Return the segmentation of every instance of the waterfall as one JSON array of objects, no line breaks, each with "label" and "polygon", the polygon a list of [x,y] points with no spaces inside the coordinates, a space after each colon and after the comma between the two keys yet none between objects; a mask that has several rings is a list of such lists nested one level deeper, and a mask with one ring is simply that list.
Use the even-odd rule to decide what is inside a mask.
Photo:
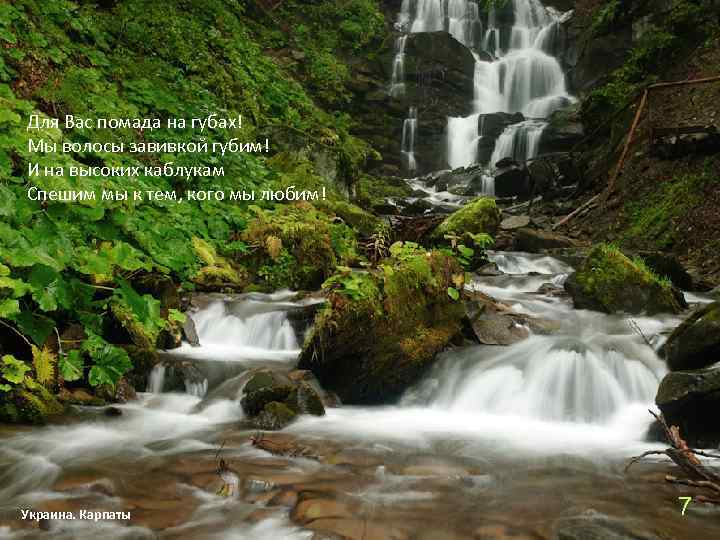
[{"label": "waterfall", "polygon": [[404,166],[411,172],[417,170],[417,164],[415,156],[415,149],[417,133],[417,107],[410,107],[408,115],[403,124],[401,151]]},{"label": "waterfall", "polygon": [[491,166],[495,164],[504,158],[510,158],[517,161],[526,161],[537,155],[537,153],[542,132],[546,125],[545,122],[531,120],[509,126],[505,129],[498,139],[490,161]]},{"label": "waterfall", "polygon": [[300,348],[293,329],[285,311],[280,310],[254,313],[252,309],[256,303],[252,299],[234,306],[221,301],[215,302],[193,316],[202,348],[205,344],[223,347],[249,348],[268,351],[294,351]]},{"label": "waterfall", "polygon": [[393,68],[391,80],[390,93],[391,97],[399,97],[405,94],[405,51],[407,39],[407,35],[402,35],[397,38],[395,44],[395,55],[393,64]]},{"label": "waterfall", "polygon": [[397,24],[403,31],[411,33],[447,31],[460,42],[469,47],[474,46],[476,38],[482,34],[482,24],[477,3],[466,0],[404,0],[401,9]]},{"label": "waterfall", "polygon": [[606,422],[624,406],[633,403],[652,403],[659,380],[656,360],[650,351],[644,356],[638,352],[639,346],[625,350],[613,350],[617,344],[587,342],[567,337],[534,337],[524,343],[506,350],[450,378],[440,390],[435,405],[454,411],[471,412],[484,412],[557,421],[586,422]]},{"label": "waterfall", "polygon": [[447,128],[447,153],[449,166],[453,168],[469,166],[477,161],[477,144],[481,134],[476,115],[498,112],[513,113],[520,112],[533,121],[510,127],[501,136],[492,157],[491,165],[503,157],[512,157],[519,160],[527,160],[537,155],[539,140],[546,123],[541,121],[573,100],[567,92],[565,77],[558,60],[550,54],[556,47],[560,19],[535,0],[513,0],[514,24],[510,30],[508,50],[503,49],[501,41],[501,28],[497,26],[495,8],[491,8],[488,18],[488,25],[482,44],[496,59],[492,61],[483,60],[476,54],[476,64],[474,76],[474,114],[464,118],[449,118]]}]

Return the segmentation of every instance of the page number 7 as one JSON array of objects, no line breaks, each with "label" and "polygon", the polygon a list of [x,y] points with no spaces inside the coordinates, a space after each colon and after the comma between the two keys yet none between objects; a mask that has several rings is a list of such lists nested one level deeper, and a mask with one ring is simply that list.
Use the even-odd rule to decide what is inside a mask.
[{"label": "page number 7", "polygon": [[688,496],[684,496],[682,497],[678,497],[679,500],[684,502],[683,503],[681,513],[683,517],[687,508],[690,502],[692,501],[692,497]]}]

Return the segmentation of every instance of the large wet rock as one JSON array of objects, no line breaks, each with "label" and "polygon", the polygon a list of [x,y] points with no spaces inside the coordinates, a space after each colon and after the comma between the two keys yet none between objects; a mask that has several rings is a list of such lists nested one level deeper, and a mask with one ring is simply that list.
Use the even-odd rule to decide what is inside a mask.
[{"label": "large wet rock", "polygon": [[242,391],[240,402],[243,410],[257,428],[267,430],[274,430],[281,429],[290,423],[300,414],[308,414],[320,417],[326,413],[320,393],[305,377],[293,376],[276,371],[264,369],[258,369],[248,377]]},{"label": "large wet rock", "polygon": [[[422,104],[417,113],[418,136],[416,140],[415,152],[418,168],[413,174],[424,173],[445,168],[448,157],[437,149],[446,147],[446,129],[448,117],[467,116],[473,112],[474,83],[474,72],[475,60],[471,51],[445,31],[444,32],[413,33],[407,36],[405,52],[405,80],[404,91],[388,98],[387,81],[391,80],[394,58],[394,50],[387,51],[380,60],[385,71],[385,88],[365,96],[365,103],[362,107],[367,108],[372,105],[373,100],[377,100],[374,117],[367,117],[371,125],[386,124],[380,133],[378,128],[369,140],[374,143],[376,138],[381,145],[373,144],[386,156],[391,156],[390,161],[398,163],[400,154],[398,144],[402,135],[402,120],[389,125],[388,112],[397,108],[402,111],[402,119],[407,118],[409,108]],[[379,105],[387,105],[384,111]]]},{"label": "large wet rock", "polygon": [[600,85],[615,70],[623,65],[633,46],[633,33],[631,25],[620,26],[613,28],[613,32],[599,33],[592,32],[586,18],[582,18],[573,16],[565,20],[559,29],[562,34],[561,40],[568,45],[563,49],[560,61],[566,72],[570,92],[576,95],[584,93]]},{"label": "large wet rock", "polygon": [[550,231],[528,228],[521,228],[515,232],[514,248],[515,250],[528,253],[540,253],[546,250],[562,248],[568,248],[577,247],[578,243],[570,238],[564,236]]},{"label": "large wet rock", "polygon": [[720,361],[720,302],[714,302],[695,311],[679,326],[671,334],[663,348],[668,366],[672,371],[690,370],[704,368]]},{"label": "large wet rock", "polygon": [[577,108],[573,108],[557,111],[550,116],[548,124],[542,132],[539,143],[539,154],[545,154],[565,152],[569,152],[582,140],[585,135],[585,131]]},{"label": "large wet rock", "polygon": [[531,178],[527,167],[513,160],[508,159],[504,159],[495,164],[497,168],[494,174],[495,196],[502,198],[517,197],[521,199],[529,198],[532,194]]},{"label": "large wet rock", "polygon": [[431,365],[437,355],[460,331],[464,312],[462,304],[451,297],[451,293],[462,290],[464,273],[455,260],[438,251],[427,252],[415,245],[398,243],[391,247],[392,258],[386,260],[379,269],[365,272],[349,271],[337,275],[327,282],[328,303],[318,315],[300,356],[299,367],[313,371],[324,388],[337,393],[343,402],[353,404],[386,403],[395,399]]},{"label": "large wet rock", "polygon": [[694,283],[692,277],[674,255],[658,251],[638,251],[637,253],[654,272],[660,276],[669,278],[675,286],[684,290],[694,290]]},{"label": "large wet rock", "polygon": [[660,384],[656,398],[656,403],[662,412],[668,424],[672,426],[679,426],[682,437],[692,446],[699,447],[716,447],[720,442],[720,417],[717,413],[720,402],[720,368],[692,371],[677,371],[668,374]]},{"label": "large wet rock", "polygon": [[501,221],[501,213],[496,204],[495,199],[488,197],[481,197],[467,204],[452,214],[447,218],[438,226],[433,235],[437,240],[441,240],[447,235],[454,235],[461,236],[466,233],[475,234],[483,233],[494,235],[497,231]]},{"label": "large wet rock", "polygon": [[565,288],[573,299],[575,307],[579,309],[588,309],[610,313],[617,312],[625,312],[631,314],[645,313],[651,315],[659,313],[678,313],[687,307],[682,293],[671,285],[669,281],[661,280],[645,266],[641,260],[631,260],[617,248],[609,245],[602,244],[595,247],[575,273],[570,276],[565,284]]},{"label": "large wet rock", "polygon": [[471,193],[480,193],[480,189],[482,185],[482,180],[485,173],[485,168],[478,165],[465,168],[460,168],[445,172],[428,179],[428,185],[433,185],[437,191],[454,191],[459,187],[465,188],[465,191]]}]

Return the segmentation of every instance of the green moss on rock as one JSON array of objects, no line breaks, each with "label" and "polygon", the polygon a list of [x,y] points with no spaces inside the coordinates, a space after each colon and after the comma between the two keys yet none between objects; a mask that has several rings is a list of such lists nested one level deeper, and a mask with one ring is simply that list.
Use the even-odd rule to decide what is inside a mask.
[{"label": "green moss on rock", "polygon": [[359,233],[362,237],[369,237],[382,225],[382,221],[374,215],[353,204],[346,201],[336,200],[325,200],[317,202],[317,207],[331,216],[337,216]]},{"label": "green moss on rock", "polygon": [[466,233],[475,234],[484,233],[493,235],[497,232],[501,219],[501,213],[496,204],[495,199],[488,197],[481,197],[469,203],[452,214],[438,226],[433,236],[438,240],[442,240],[445,235],[456,235],[461,236]]},{"label": "green moss on rock", "polygon": [[572,297],[576,308],[589,309],[610,313],[620,311],[633,314],[679,313],[687,306],[682,295],[667,279],[661,279],[648,268],[640,258],[632,260],[625,255],[615,246],[601,243],[593,249],[576,273],[568,278],[565,287]]},{"label": "green moss on rock", "polygon": [[26,379],[23,384],[4,396],[0,401],[0,421],[14,423],[45,424],[49,417],[64,413],[64,407],[52,393],[42,385],[30,379]]},{"label": "green moss on rock", "polygon": [[336,392],[345,403],[382,403],[396,398],[430,366],[436,355],[459,333],[464,312],[463,306],[449,297],[448,289],[462,287],[463,273],[456,260],[438,251],[427,252],[416,246],[396,246],[392,250],[394,257],[385,261],[377,270],[365,272],[346,271],[335,276],[325,284],[328,294],[328,304],[318,315],[312,332],[307,339],[300,358],[299,368],[312,370],[324,388]]},{"label": "green moss on rock", "polygon": [[252,251],[246,258],[249,267],[254,269],[256,281],[264,284],[270,289],[289,287],[304,290],[315,289],[334,272],[338,265],[354,263],[358,258],[356,233],[344,223],[335,222],[332,218],[309,203],[299,203],[293,205],[279,206],[273,211],[256,210],[256,217],[249,222],[241,238],[251,246]]},{"label": "green moss on rock", "polygon": [[272,401],[265,406],[254,421],[255,426],[260,429],[267,430],[278,430],[284,428],[297,418],[297,413],[281,402]]}]

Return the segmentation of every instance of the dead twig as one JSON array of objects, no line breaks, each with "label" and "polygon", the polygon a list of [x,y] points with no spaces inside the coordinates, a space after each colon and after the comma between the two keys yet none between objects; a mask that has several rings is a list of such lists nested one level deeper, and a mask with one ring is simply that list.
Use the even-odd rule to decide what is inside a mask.
[{"label": "dead twig", "polygon": [[651,340],[647,337],[634,319],[628,319],[628,323],[632,330],[640,336],[647,345],[649,347],[654,350]]},{"label": "dead twig", "polygon": [[[666,475],[665,480],[670,483],[684,485],[700,489],[713,491],[713,495],[720,496],[720,474],[707,467],[699,460],[698,456],[720,459],[720,456],[690,448],[685,440],[681,437],[679,428],[675,426],[668,426],[662,415],[657,415],[653,411],[649,411],[660,424],[671,447],[661,451],[659,450],[649,451],[631,459],[625,469],[626,473],[631,466],[648,456],[657,455],[667,455],[689,478],[681,478],[671,475]],[[699,501],[720,504],[720,499],[700,495],[694,498]]]}]

